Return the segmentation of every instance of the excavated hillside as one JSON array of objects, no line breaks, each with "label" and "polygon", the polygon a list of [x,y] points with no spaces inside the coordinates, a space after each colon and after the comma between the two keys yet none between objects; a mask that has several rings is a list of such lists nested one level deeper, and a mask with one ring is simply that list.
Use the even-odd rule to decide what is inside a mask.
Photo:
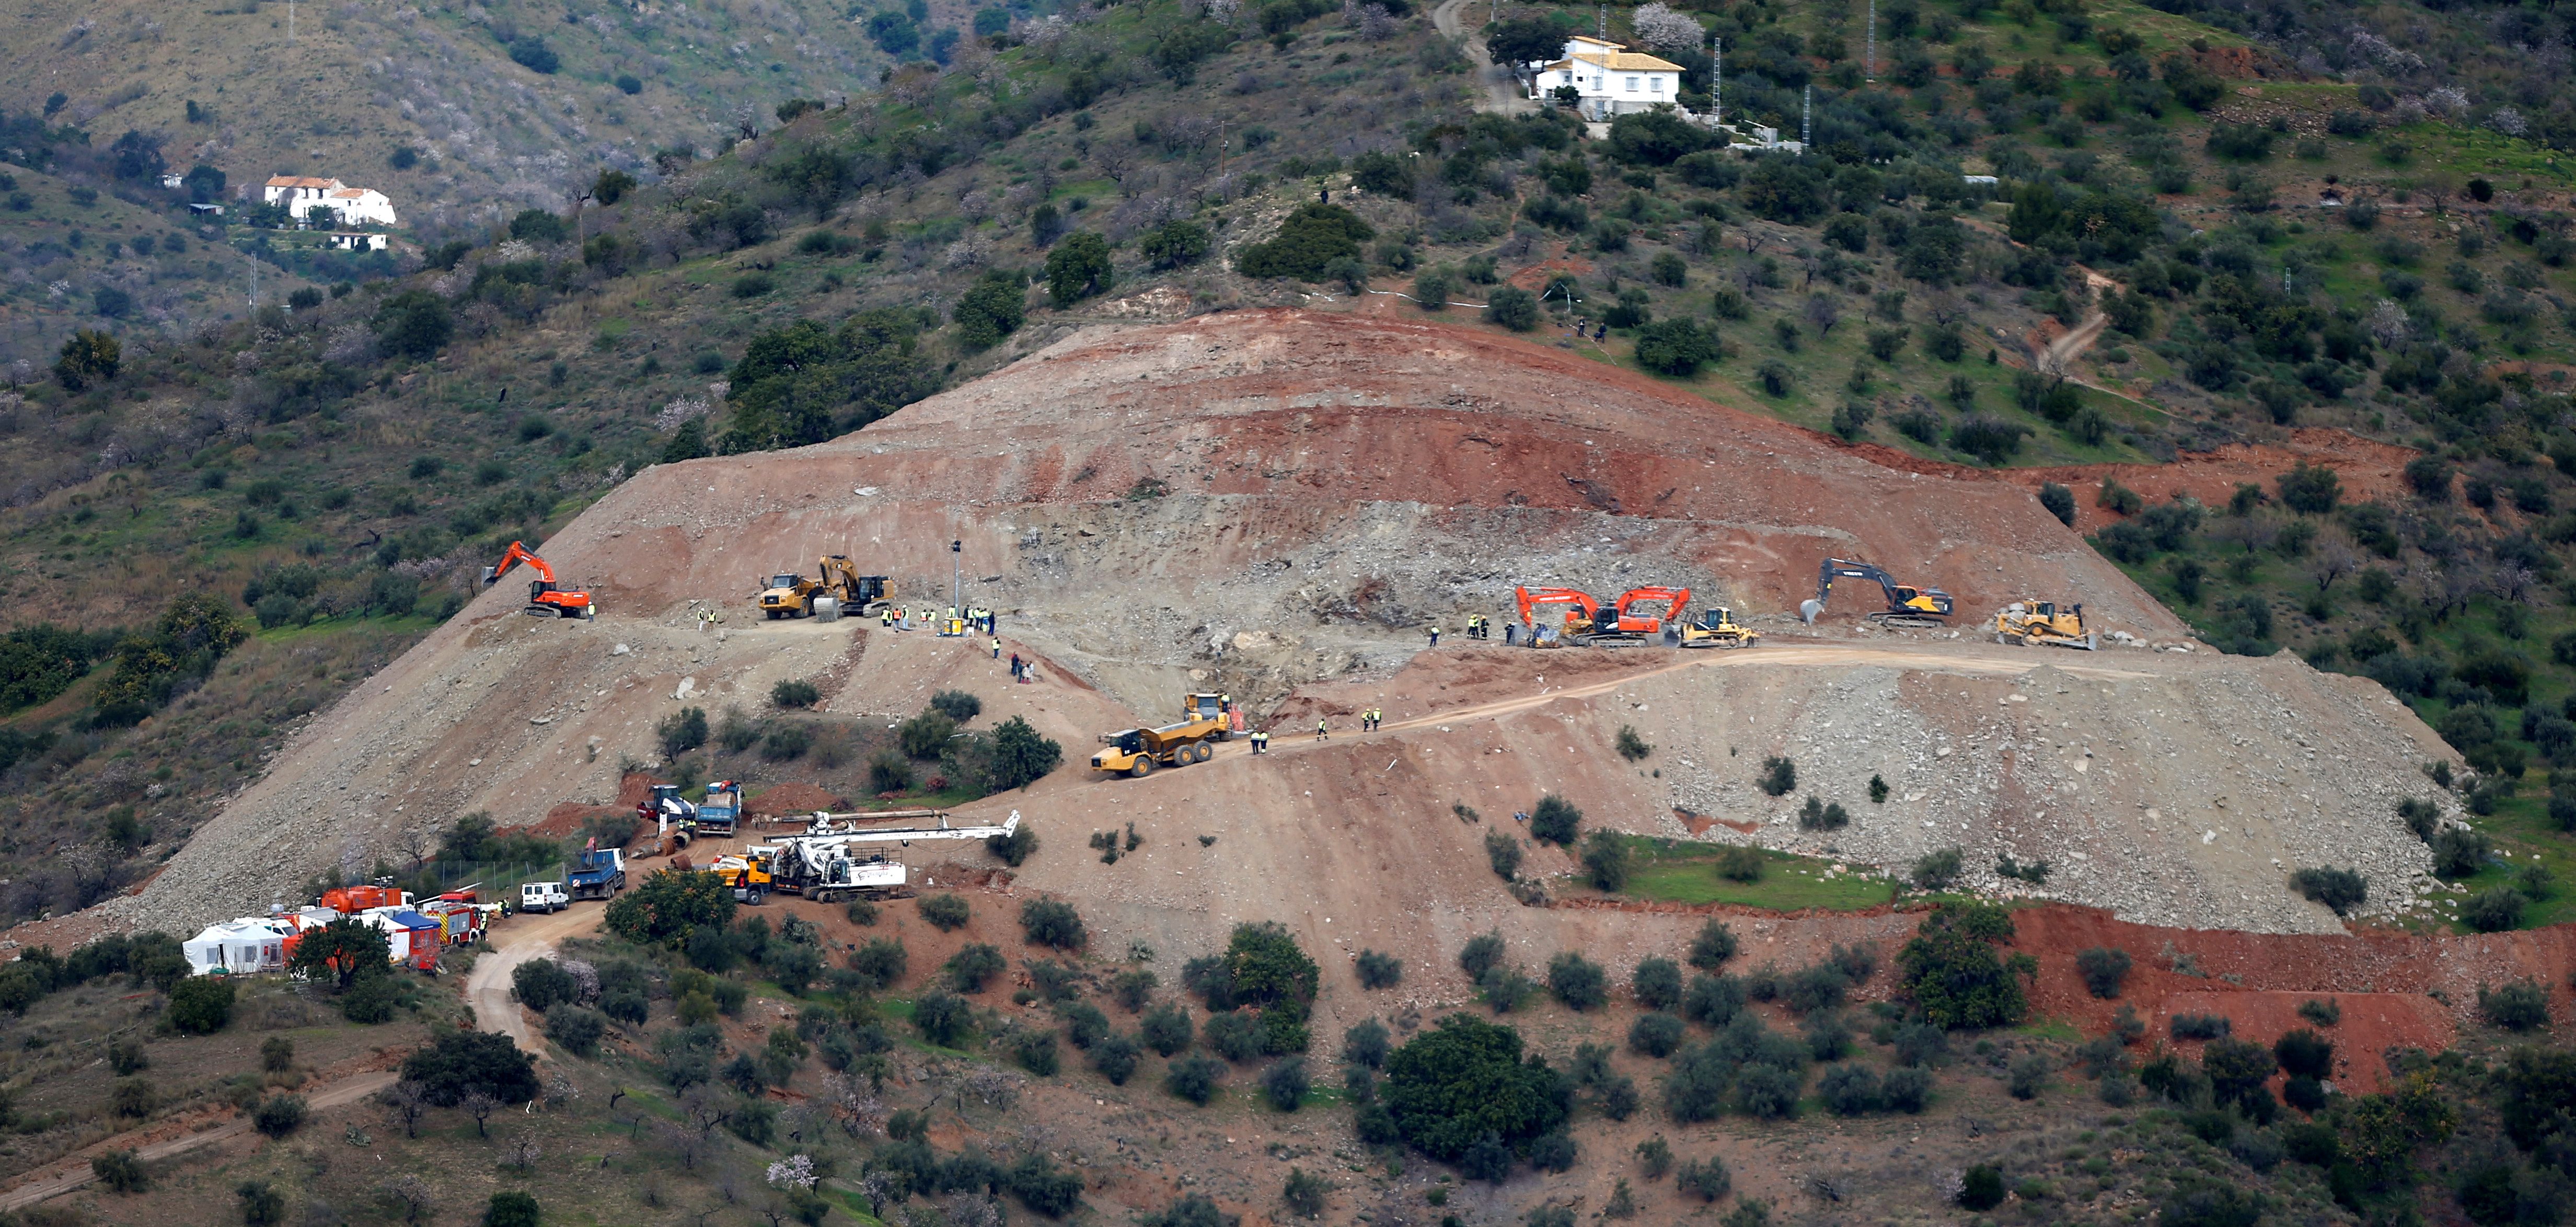
[{"label": "excavated hillside", "polygon": [[[2339,932],[2333,916],[2287,891],[2291,868],[2332,862],[2371,874],[2374,908],[2403,907],[2430,860],[2392,812],[2440,741],[2372,683],[2188,645],[2176,620],[2013,484],[1970,472],[1893,471],[1818,437],[1524,342],[1420,323],[1265,311],[1079,336],[821,447],[656,467],[629,481],[545,545],[560,573],[598,594],[595,623],[526,620],[508,581],[303,731],[141,894],[106,906],[166,926],[256,909],[315,872],[357,865],[476,808],[525,824],[559,803],[613,799],[620,758],[652,758],[652,724],[678,703],[757,705],[780,677],[818,678],[837,713],[905,715],[936,689],[963,685],[1067,744],[1068,767],[1026,791],[969,806],[973,817],[1020,810],[1050,841],[1017,884],[1079,898],[1102,936],[1194,952],[1235,919],[1280,918],[1324,949],[1434,950],[1498,923],[1518,942],[1584,945],[1622,963],[1675,941],[1677,926],[1610,911],[1521,908],[1483,864],[1482,829],[1449,816],[1461,800],[1498,819],[1554,790],[1613,828],[1805,848],[1889,867],[1955,845],[1985,887],[1998,852],[2057,865],[2045,892],[2141,923],[2282,932]],[[1514,650],[1455,637],[1467,613],[1505,616],[1515,583],[1607,591],[1667,583],[1749,612],[1773,637],[1749,652]],[[754,577],[840,551],[893,578],[898,601],[945,604],[955,540],[969,603],[999,608],[1005,649],[1040,659],[1040,684],[1013,687],[981,646],[858,623],[764,623],[747,615]],[[1093,733],[1166,714],[1179,690],[1227,689],[1285,732],[1328,720],[1337,736],[1134,781],[1086,779]],[[1960,631],[1892,634],[1862,629],[1846,596],[1810,631],[1791,614],[1826,554],[1865,557],[1957,596]],[[2008,599],[2082,600],[2097,627],[2158,645],[2081,654],[2001,647],[1975,629]],[[1112,867],[1077,852],[1081,834],[1133,821],[1145,846]],[[1851,808],[1851,828],[1804,833],[1790,814],[1812,794]],[[1763,756],[1794,757],[1801,789],[1774,800],[1751,786]],[[1610,748],[1623,723],[1660,748],[1635,767]],[[734,610],[722,635],[691,629],[693,601]],[[1382,706],[1389,728],[1361,739],[1352,713]],[[1894,789],[1880,806],[1864,796],[1873,773]],[[1453,633],[1426,652],[1428,624]]]}]

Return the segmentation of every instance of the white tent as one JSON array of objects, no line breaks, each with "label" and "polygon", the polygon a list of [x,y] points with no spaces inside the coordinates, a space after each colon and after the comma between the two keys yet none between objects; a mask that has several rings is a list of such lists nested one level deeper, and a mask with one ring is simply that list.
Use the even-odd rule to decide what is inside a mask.
[{"label": "white tent", "polygon": [[241,919],[210,926],[182,945],[193,974],[235,973],[282,970],[285,961],[284,936],[281,927],[267,920]]}]

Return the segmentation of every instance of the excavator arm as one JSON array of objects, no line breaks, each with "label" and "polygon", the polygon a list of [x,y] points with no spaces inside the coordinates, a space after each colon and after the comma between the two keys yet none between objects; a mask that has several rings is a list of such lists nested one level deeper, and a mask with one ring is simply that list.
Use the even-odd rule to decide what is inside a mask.
[{"label": "excavator arm", "polygon": [[520,563],[525,563],[550,589],[556,584],[556,577],[550,566],[541,558],[525,547],[522,542],[513,541],[498,565],[486,569],[482,579],[486,586],[496,582],[498,578]]},{"label": "excavator arm", "polygon": [[[1616,603],[1617,626],[1620,631],[1648,634],[1658,633],[1668,625],[1678,625],[1687,618],[1686,607],[1691,594],[1691,590],[1659,587],[1646,587],[1625,592]],[[1662,604],[1662,611],[1632,612],[1637,606]]]},{"label": "excavator arm", "polygon": [[1519,617],[1524,627],[1536,628],[1535,615],[1537,606],[1555,604],[1569,604],[1580,611],[1582,624],[1589,626],[1597,619],[1600,605],[1586,594],[1576,590],[1544,587],[1535,589],[1516,588]]},{"label": "excavator arm", "polygon": [[1810,625],[1823,610],[1836,579],[1873,581],[1881,588],[1885,607],[1866,616],[1896,625],[1936,626],[1953,611],[1950,595],[1937,589],[1920,589],[1900,584],[1881,568],[1869,562],[1828,558],[1820,566],[1817,596],[1802,604],[1802,615]]}]

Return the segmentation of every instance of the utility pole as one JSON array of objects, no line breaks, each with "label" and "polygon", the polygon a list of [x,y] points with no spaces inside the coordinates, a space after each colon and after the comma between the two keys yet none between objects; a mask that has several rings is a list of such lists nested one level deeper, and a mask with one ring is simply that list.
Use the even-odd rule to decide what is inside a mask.
[{"label": "utility pole", "polygon": [[1805,86],[1802,92],[1801,157],[1811,143],[1812,111],[1812,84]]},{"label": "utility pole", "polygon": [[1606,43],[1606,5],[1601,5],[1597,7],[1596,22],[1596,38]]},{"label": "utility pole", "polygon": [[951,617],[962,617],[962,540],[952,540],[952,596]]},{"label": "utility pole", "polygon": [[1722,126],[1722,37],[1712,36],[1712,126]]},{"label": "utility pole", "polygon": [[1869,0],[1867,8],[1867,26],[1865,34],[1865,79],[1874,83],[1875,75],[1875,0]]},{"label": "utility pole", "polygon": [[289,15],[288,30],[290,43],[295,42],[296,20],[296,7],[295,0],[289,0]]}]

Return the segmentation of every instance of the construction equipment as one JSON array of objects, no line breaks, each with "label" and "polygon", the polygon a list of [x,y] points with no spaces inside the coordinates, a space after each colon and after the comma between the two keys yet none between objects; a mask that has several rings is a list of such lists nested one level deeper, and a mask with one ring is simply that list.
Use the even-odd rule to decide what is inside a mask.
[{"label": "construction equipment", "polygon": [[[1597,621],[1600,610],[1599,604],[1586,594],[1576,590],[1545,587],[1534,589],[1524,587],[1515,589],[1520,620],[1532,647],[1555,647],[1564,639],[1588,633]],[[1537,619],[1538,607],[1558,604],[1569,606],[1563,617],[1562,629],[1540,625]]]},{"label": "construction equipment", "polygon": [[513,541],[498,565],[484,568],[480,585],[488,587],[517,565],[525,563],[537,576],[530,584],[529,602],[522,612],[530,615],[563,618],[595,618],[596,608],[588,593],[561,589],[550,565],[519,542]]},{"label": "construction equipment", "polygon": [[[1016,810],[999,826],[951,827],[944,812],[933,810],[837,813],[817,811],[804,835],[782,837],[771,844],[749,850],[745,866],[766,876],[767,889],[789,891],[826,904],[862,897],[875,899],[909,897],[908,868],[878,844],[908,845],[917,840],[982,840],[1015,834],[1022,818]],[[849,825],[853,820],[936,816],[937,827],[857,829]]]},{"label": "construction equipment", "polygon": [[2054,646],[2091,651],[2097,648],[2096,636],[2084,624],[2082,604],[2069,605],[2062,610],[2054,602],[2021,601],[2010,604],[1997,618],[1995,628],[1998,642],[2025,646]]},{"label": "construction equipment", "polygon": [[588,849],[579,853],[566,881],[571,899],[609,899],[625,887],[626,869],[621,849]]},{"label": "construction equipment", "polygon": [[719,857],[710,868],[717,874],[737,902],[758,906],[775,887],[774,865],[777,851],[771,848],[752,848],[742,854]]},{"label": "construction equipment", "polygon": [[1697,620],[1669,624],[1665,632],[1665,642],[1687,649],[1732,649],[1753,646],[1761,635],[1733,621],[1729,608],[1712,606],[1703,609]]},{"label": "construction equipment", "polygon": [[859,575],[851,559],[844,555],[825,555],[819,561],[821,595],[837,601],[843,614],[856,616],[865,613],[870,606],[884,598],[888,577],[880,575]]},{"label": "construction equipment", "polygon": [[758,606],[768,619],[803,617],[811,614],[813,600],[825,590],[822,581],[807,578],[798,573],[788,572],[771,575],[756,601]]},{"label": "construction equipment", "polygon": [[1950,595],[1938,589],[1918,588],[1897,583],[1886,571],[1870,562],[1828,558],[1820,565],[1818,594],[1802,604],[1801,609],[1805,621],[1811,626],[1824,609],[1831,587],[1837,579],[1873,580],[1881,587],[1886,608],[1864,615],[1884,626],[1936,628],[1945,625],[1954,608]]},{"label": "construction equipment", "polygon": [[1677,625],[1684,617],[1690,590],[1647,586],[1624,593],[1614,603],[1597,609],[1593,624],[1588,630],[1573,636],[1575,642],[1592,646],[1615,646],[1645,642],[1648,637],[1662,634],[1668,625]]},{"label": "construction equipment", "polygon": [[1212,742],[1226,740],[1232,735],[1231,720],[1221,695],[1213,693],[1184,694],[1183,717],[1179,722],[1155,728],[1133,728],[1100,735],[1099,740],[1106,748],[1092,756],[1091,765],[1095,770],[1143,778],[1157,766],[1178,766],[1205,761],[1213,755]]},{"label": "construction equipment", "polygon": [[707,836],[731,836],[736,830],[741,803],[739,782],[717,781],[708,785],[705,802],[694,804],[682,798],[680,785],[654,784],[649,797],[637,806],[638,820],[655,824],[658,835],[669,838],[674,849],[685,848],[692,839]]}]

